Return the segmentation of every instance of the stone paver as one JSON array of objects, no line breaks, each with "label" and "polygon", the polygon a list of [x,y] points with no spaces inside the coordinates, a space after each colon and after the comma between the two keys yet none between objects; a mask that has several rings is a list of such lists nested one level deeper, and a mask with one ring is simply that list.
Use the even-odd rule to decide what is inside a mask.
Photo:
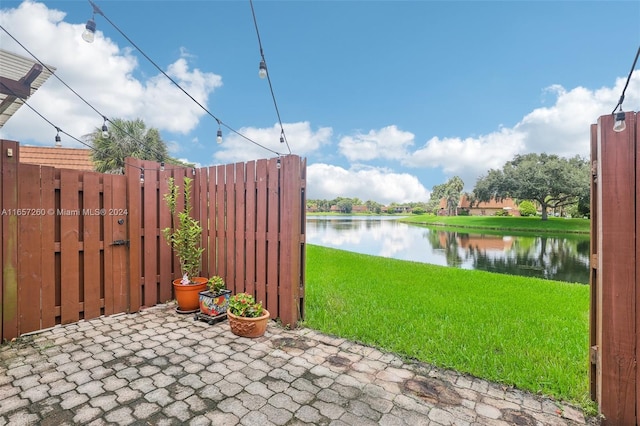
[{"label": "stone paver", "polygon": [[483,380],[423,364],[407,362],[393,354],[307,329],[286,330],[271,322],[265,335],[256,339],[241,338],[232,334],[226,321],[211,326],[175,312],[175,305],[166,304],[138,313],[106,317],[53,328],[0,345],[0,424],[53,425],[154,424],[225,425],[384,425],[405,426],[428,425],[525,425],[556,426],[599,425],[599,419],[585,416],[579,408]]}]

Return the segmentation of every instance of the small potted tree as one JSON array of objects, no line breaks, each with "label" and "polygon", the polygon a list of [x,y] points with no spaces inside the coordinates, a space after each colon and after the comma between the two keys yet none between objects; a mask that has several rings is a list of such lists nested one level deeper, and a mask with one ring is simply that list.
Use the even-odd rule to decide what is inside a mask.
[{"label": "small potted tree", "polygon": [[213,320],[222,315],[225,315],[228,308],[231,291],[225,288],[225,282],[223,278],[217,275],[210,278],[207,282],[207,290],[199,292],[199,304],[200,312]]},{"label": "small potted tree", "polygon": [[171,213],[172,227],[163,229],[163,236],[179,258],[182,277],[173,281],[173,286],[178,305],[177,311],[181,313],[192,313],[197,311],[199,307],[199,292],[204,290],[207,285],[207,278],[199,276],[202,254],[204,250],[200,245],[202,229],[198,221],[191,216],[192,207],[191,192],[193,179],[184,177],[184,192],[185,200],[184,209],[177,213],[177,226],[173,226],[179,192],[179,188],[172,177],[168,181],[169,192],[163,196]]},{"label": "small potted tree", "polygon": [[258,337],[264,335],[271,314],[263,307],[261,302],[257,302],[253,296],[247,293],[238,293],[230,298],[229,303],[229,307],[227,311],[227,315],[231,331],[238,336],[247,337]]}]

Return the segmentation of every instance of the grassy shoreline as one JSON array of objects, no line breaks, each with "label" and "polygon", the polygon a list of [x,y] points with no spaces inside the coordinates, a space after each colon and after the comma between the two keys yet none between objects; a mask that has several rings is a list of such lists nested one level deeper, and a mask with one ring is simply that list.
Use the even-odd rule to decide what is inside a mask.
[{"label": "grassy shoreline", "polygon": [[511,216],[507,217],[489,216],[449,216],[418,215],[414,216],[408,216],[398,220],[402,222],[422,225],[455,228],[468,228],[507,231],[543,233],[564,234],[590,234],[590,221],[587,219],[570,219],[551,217],[546,221],[542,221],[539,217],[515,217]]},{"label": "grassy shoreline", "polygon": [[588,375],[589,290],[587,286],[477,271],[470,271],[365,255],[316,246],[307,245],[306,290],[307,303],[305,325],[323,332],[355,340],[444,368],[450,368],[492,381],[573,402],[588,410],[592,406],[589,398]]}]

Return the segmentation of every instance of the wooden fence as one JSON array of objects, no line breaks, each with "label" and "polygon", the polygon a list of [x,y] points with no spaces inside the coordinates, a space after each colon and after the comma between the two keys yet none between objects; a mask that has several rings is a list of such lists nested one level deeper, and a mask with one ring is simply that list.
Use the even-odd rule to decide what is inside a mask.
[{"label": "wooden fence", "polygon": [[193,178],[194,216],[203,226],[202,244],[205,249],[201,270],[203,276],[221,275],[234,293],[249,292],[264,302],[266,308],[283,323],[295,326],[304,313],[305,211],[306,161],[294,155],[284,157],[195,169],[168,166],[163,171],[158,163],[128,158],[125,175],[113,175],[24,164],[19,162],[19,143],[2,140],[0,144],[0,257],[3,267],[0,288],[0,340],[10,339],[31,331],[121,312],[134,312],[173,299],[171,280],[180,276],[179,265],[161,234],[161,229],[171,226],[171,218],[163,198],[169,177],[173,177],[182,188],[184,176]]},{"label": "wooden fence", "polygon": [[638,141],[640,126],[636,113],[628,112],[626,116],[626,130],[619,133],[613,131],[614,121],[612,115],[602,116],[591,128],[592,183],[591,188],[591,321],[590,333],[591,357],[591,396],[598,404],[605,425],[637,425],[640,406],[640,374],[637,364],[640,339],[640,292],[638,288],[640,276],[640,147]]}]

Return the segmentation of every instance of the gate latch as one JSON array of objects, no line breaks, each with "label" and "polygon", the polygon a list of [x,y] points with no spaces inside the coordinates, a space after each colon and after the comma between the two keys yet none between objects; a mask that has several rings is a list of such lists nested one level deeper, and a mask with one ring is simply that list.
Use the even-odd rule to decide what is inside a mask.
[{"label": "gate latch", "polygon": [[128,247],[129,247],[130,240],[114,240],[111,244],[111,246],[120,246],[124,245]]}]

